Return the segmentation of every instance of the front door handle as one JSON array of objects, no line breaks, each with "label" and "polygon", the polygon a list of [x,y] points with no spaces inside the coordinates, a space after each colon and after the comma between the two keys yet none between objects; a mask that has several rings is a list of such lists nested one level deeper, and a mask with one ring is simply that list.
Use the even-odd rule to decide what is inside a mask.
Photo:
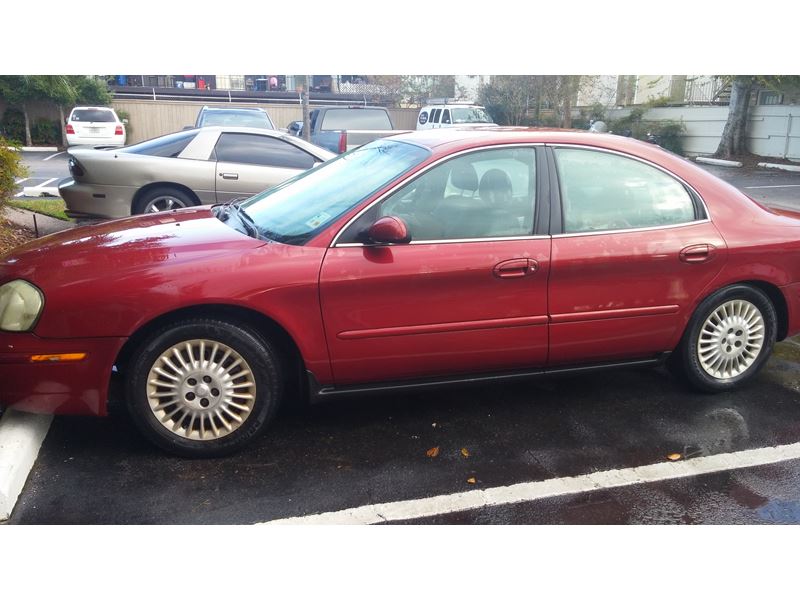
[{"label": "front door handle", "polygon": [[710,244],[699,244],[695,245],[689,246],[680,251],[679,258],[682,262],[691,263],[700,263],[709,261],[713,258],[716,250],[714,246]]},{"label": "front door handle", "polygon": [[238,180],[238,173],[228,173],[222,172],[218,174],[224,179],[231,180]]},{"label": "front door handle", "polygon": [[535,273],[538,269],[538,262],[532,259],[511,259],[498,263],[493,269],[493,274],[499,278],[520,278]]}]

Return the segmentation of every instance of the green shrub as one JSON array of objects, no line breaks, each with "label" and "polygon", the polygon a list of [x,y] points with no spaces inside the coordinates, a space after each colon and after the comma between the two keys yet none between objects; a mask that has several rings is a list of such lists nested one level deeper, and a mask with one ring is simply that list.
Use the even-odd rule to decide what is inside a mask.
[{"label": "green shrub", "polygon": [[0,123],[0,135],[4,136],[8,141],[16,142],[21,145],[25,143],[25,134],[24,115],[22,111],[14,108],[7,108]]},{"label": "green shrub", "polygon": [[31,134],[32,141],[34,145],[45,145],[43,146],[58,145],[61,143],[61,135],[60,126],[58,121],[53,121],[43,118],[39,118],[32,127]]},{"label": "green shrub", "polygon": [[[22,161],[21,153],[19,151],[20,144],[9,141],[0,136],[0,209],[4,205],[7,200],[12,197],[16,188],[15,179],[27,176],[28,172]],[[10,149],[9,146],[12,146],[17,149]]]},{"label": "green shrub", "polygon": [[125,126],[126,135],[127,139],[130,139],[133,130],[130,121],[130,116],[127,111],[119,110],[114,109],[121,122],[127,118],[128,122]]},{"label": "green shrub", "polygon": [[683,154],[682,137],[686,132],[685,126],[682,121],[667,120],[653,121],[648,121],[643,118],[646,111],[645,107],[635,107],[627,116],[611,121],[608,125],[610,131],[616,134],[627,135],[644,141],[649,134],[658,136],[662,147],[678,154]]}]

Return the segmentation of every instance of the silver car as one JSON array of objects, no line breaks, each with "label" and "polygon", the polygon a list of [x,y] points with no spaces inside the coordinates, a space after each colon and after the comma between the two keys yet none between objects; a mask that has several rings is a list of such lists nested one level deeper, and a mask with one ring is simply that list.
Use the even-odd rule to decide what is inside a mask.
[{"label": "silver car", "polygon": [[334,153],[279,131],[239,127],[206,127],[170,134],[119,149],[70,149],[68,163],[72,178],[61,181],[59,191],[66,204],[66,214],[74,218],[115,218],[204,204],[212,204],[253,195],[333,157]]}]

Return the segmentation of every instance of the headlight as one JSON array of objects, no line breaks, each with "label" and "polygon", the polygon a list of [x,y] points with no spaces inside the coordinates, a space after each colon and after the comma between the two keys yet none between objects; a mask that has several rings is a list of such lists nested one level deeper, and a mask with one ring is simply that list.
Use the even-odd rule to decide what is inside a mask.
[{"label": "headlight", "polygon": [[31,330],[41,312],[44,300],[42,292],[30,283],[22,280],[15,280],[0,286],[0,330],[20,332]]}]

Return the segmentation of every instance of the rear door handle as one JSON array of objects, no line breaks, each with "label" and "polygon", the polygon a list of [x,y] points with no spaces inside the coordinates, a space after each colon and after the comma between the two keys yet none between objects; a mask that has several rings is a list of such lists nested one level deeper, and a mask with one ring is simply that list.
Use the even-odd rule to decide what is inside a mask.
[{"label": "rear door handle", "polygon": [[700,263],[709,261],[713,258],[716,250],[714,246],[710,244],[699,244],[695,245],[689,246],[680,251],[679,256],[680,260],[687,263]]},{"label": "rear door handle", "polygon": [[538,265],[537,261],[530,259],[511,259],[498,263],[493,269],[493,274],[499,278],[520,278],[535,273],[538,269]]},{"label": "rear door handle", "polygon": [[238,173],[230,173],[220,172],[219,174],[223,179],[232,180],[238,180]]}]

